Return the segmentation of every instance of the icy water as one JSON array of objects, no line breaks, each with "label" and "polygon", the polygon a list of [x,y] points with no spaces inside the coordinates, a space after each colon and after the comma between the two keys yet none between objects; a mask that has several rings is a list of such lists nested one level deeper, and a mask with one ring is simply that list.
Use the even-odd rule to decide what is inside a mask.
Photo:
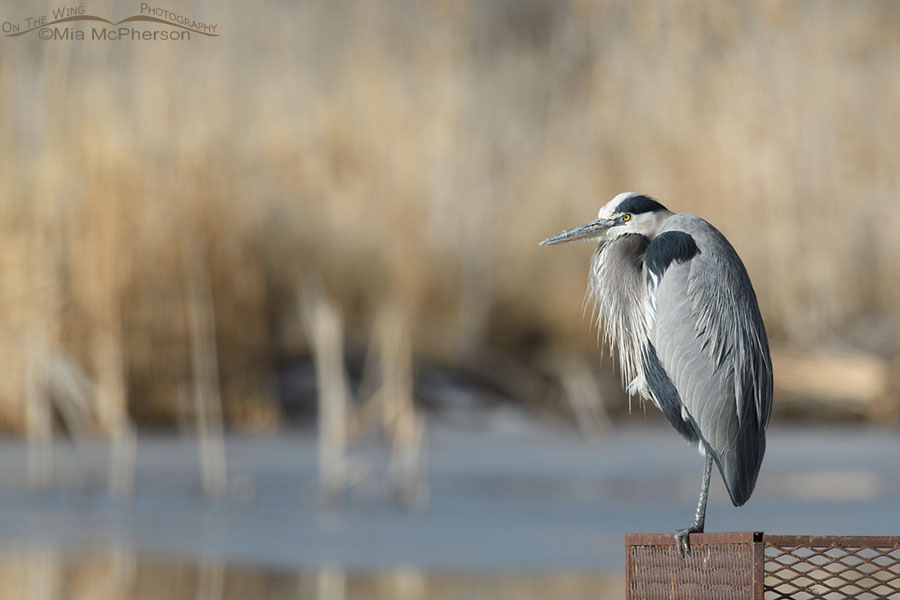
[{"label": "icy water", "polygon": [[[230,437],[227,441],[229,488],[223,499],[210,504],[200,493],[196,447],[188,439],[167,437],[140,438],[138,446],[136,496],[130,501],[112,502],[105,494],[106,449],[101,445],[57,445],[57,484],[52,492],[37,494],[26,491],[27,455],[21,442],[0,442],[0,575],[7,590],[27,590],[30,597],[219,598],[621,598],[625,532],[667,532],[689,524],[695,505],[701,465],[697,451],[665,426],[618,426],[592,440],[516,417],[496,416],[463,424],[432,423],[428,441],[429,502],[416,511],[405,510],[392,501],[386,484],[387,456],[381,444],[373,443],[352,455],[364,478],[340,503],[322,504],[316,486],[316,439],[308,431],[270,438]],[[732,508],[717,473],[707,516],[707,531],[763,530],[769,533],[897,535],[900,531],[900,432],[888,429],[784,428],[770,428],[767,456],[754,497],[741,509]]]}]

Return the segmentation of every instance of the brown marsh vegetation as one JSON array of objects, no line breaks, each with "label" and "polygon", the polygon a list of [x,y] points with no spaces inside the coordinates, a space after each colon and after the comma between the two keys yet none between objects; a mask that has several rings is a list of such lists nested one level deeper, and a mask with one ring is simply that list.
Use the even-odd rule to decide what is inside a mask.
[{"label": "brown marsh vegetation", "polygon": [[[103,392],[97,415],[101,428],[120,421],[125,397],[130,416],[142,424],[170,424],[190,410],[193,347],[214,347],[217,369],[203,371],[222,390],[225,422],[260,429],[280,421],[275,367],[310,355],[297,304],[303,290],[316,285],[343,314],[348,352],[361,354],[369,343],[375,315],[389,305],[407,316],[415,362],[502,373],[512,391],[523,381],[551,379],[558,355],[597,365],[596,341],[582,310],[589,248],[541,249],[536,242],[566,227],[583,222],[614,194],[630,189],[654,195],[674,210],[700,214],[719,227],[740,251],[754,282],[773,342],[797,348],[852,348],[897,367],[897,322],[900,303],[900,76],[900,8],[891,2],[549,2],[398,2],[204,3],[204,18],[219,23],[220,37],[174,43],[42,42],[34,37],[4,39],[0,56],[0,362],[0,417],[5,428],[22,429],[28,417],[29,371],[64,389],[73,365]],[[203,302],[214,327],[193,324],[191,303]],[[116,3],[95,2],[91,10],[116,12]]]}]

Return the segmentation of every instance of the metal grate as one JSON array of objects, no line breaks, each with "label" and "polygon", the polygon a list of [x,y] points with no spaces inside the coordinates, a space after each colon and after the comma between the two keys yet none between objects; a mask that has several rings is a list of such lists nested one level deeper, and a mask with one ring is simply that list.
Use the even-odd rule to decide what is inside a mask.
[{"label": "metal grate", "polygon": [[765,536],[765,600],[837,600],[850,599],[859,600],[900,599],[900,537],[853,537]]},{"label": "metal grate", "polygon": [[782,536],[765,535],[759,532],[691,534],[692,553],[683,564],[675,554],[674,540],[671,534],[626,534],[626,599],[631,600],[679,599],[692,600],[745,600],[900,600],[900,537]]},{"label": "metal grate", "polygon": [[630,534],[626,536],[626,597],[630,600],[697,600],[709,598],[717,600],[761,598],[762,588],[762,558],[761,533],[741,532],[733,533],[691,534],[691,552],[683,564],[676,554],[673,534]]}]

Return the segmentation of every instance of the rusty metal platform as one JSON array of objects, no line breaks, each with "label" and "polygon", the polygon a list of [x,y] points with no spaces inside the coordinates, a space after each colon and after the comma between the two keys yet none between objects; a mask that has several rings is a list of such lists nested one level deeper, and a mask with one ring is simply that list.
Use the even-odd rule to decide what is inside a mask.
[{"label": "rusty metal platform", "polygon": [[683,563],[676,555],[673,534],[626,534],[626,600],[816,600],[900,600],[900,537],[882,536],[821,536],[767,535],[761,532],[699,533],[690,535],[691,553]]}]

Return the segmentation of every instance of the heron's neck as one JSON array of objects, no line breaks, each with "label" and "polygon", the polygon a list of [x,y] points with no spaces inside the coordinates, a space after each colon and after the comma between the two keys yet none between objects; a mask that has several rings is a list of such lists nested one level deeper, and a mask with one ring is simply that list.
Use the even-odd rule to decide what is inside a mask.
[{"label": "heron's neck", "polygon": [[642,235],[632,234],[623,236],[600,245],[594,255],[589,286],[589,293],[595,307],[596,320],[611,351],[618,353],[624,382],[630,385],[641,373],[640,351],[642,343],[647,337],[645,315],[645,286],[643,281],[642,266],[649,239]]},{"label": "heron's neck", "polygon": [[606,264],[608,268],[620,270],[616,274],[623,275],[630,274],[640,279],[646,250],[650,243],[649,238],[642,234],[627,234],[610,241],[606,244],[603,252]]}]

